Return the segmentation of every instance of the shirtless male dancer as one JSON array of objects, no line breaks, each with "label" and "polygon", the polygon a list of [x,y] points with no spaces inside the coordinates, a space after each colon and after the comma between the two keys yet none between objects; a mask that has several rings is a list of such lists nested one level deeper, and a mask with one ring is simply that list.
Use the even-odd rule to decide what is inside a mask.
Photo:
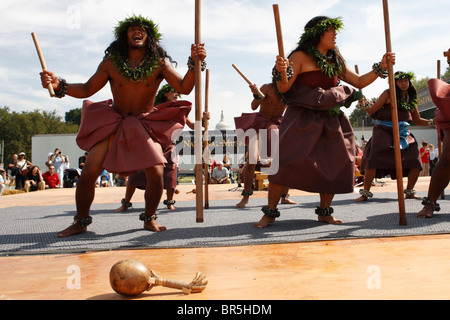
[{"label": "shirtless male dancer", "polygon": [[[251,113],[244,113],[239,117],[235,117],[236,129],[241,129],[245,131],[251,128],[258,132],[258,139],[253,140],[249,138],[249,159],[254,159],[258,160],[259,156],[258,142],[259,138],[259,129],[267,129],[267,137],[271,137],[270,136],[270,130],[278,130],[284,112],[286,107],[279,94],[276,87],[273,83],[264,84],[259,90],[265,95],[263,99],[257,94],[259,88],[255,83],[249,87],[254,95],[254,99],[251,103],[251,110],[257,110],[259,106],[259,112]],[[256,164],[251,161],[247,161],[243,169],[244,185],[244,189],[241,194],[243,198],[235,207],[243,208],[248,204],[249,198],[254,192],[251,190]],[[281,198],[281,203],[286,204],[298,204],[291,200],[288,195],[289,187],[286,187]],[[270,138],[267,141],[268,148],[270,145]]]},{"label": "shirtless male dancer", "polygon": [[[144,228],[153,231],[163,231],[165,227],[156,222],[156,210],[163,192],[163,165],[166,161],[163,156],[161,143],[171,143],[170,136],[166,139],[160,138],[163,128],[160,127],[160,132],[153,132],[151,126],[144,123],[158,113],[152,105],[159,86],[164,79],[178,92],[188,95],[192,90],[196,81],[193,63],[198,56],[203,62],[206,57],[206,51],[203,44],[191,45],[191,56],[188,61],[189,69],[183,78],[174,68],[171,58],[159,44],[161,35],[153,21],[134,15],[119,23],[115,30],[116,39],[105,51],[105,56],[94,75],[85,83],[70,84],[45,69],[41,74],[41,81],[44,88],[51,84],[57,96],[61,98],[65,94],[78,98],[87,98],[100,91],[109,81],[113,97],[110,105],[103,103],[99,106],[95,103],[88,106],[86,102],[83,108],[82,120],[77,139],[78,144],[91,140],[93,136],[98,138],[98,142],[91,142],[89,154],[77,186],[76,195],[77,214],[72,225],[57,234],[58,238],[85,232],[92,219],[89,214],[95,191],[95,181],[105,167],[109,172],[136,172],[144,168],[147,176],[147,187],[145,193],[145,211],[140,217],[144,222]],[[191,105],[184,112],[182,106],[175,108],[165,108],[166,112],[172,112],[168,120],[178,115],[174,112],[183,112],[180,122],[183,127]],[[109,126],[101,130],[86,128],[110,120]],[[120,148],[127,142],[130,146],[125,155]],[[132,139],[126,139],[127,134],[138,132]],[[163,125],[161,121],[152,120],[156,127]],[[119,144],[118,136],[123,137]],[[107,136],[100,136],[106,131]]]}]

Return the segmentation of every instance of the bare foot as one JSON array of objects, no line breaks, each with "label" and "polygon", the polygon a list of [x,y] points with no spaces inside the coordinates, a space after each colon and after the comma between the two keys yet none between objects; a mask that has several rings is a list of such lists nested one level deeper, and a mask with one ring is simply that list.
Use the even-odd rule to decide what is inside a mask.
[{"label": "bare foot", "polygon": [[264,214],[260,221],[254,224],[255,227],[258,228],[263,228],[267,226],[275,221],[275,218],[272,218]]},{"label": "bare foot", "polygon": [[368,200],[368,199],[367,197],[362,195],[363,196],[358,197],[360,198],[355,199],[355,202],[363,202]]},{"label": "bare foot", "polygon": [[66,237],[77,234],[81,233],[85,233],[87,231],[87,227],[83,227],[80,223],[76,223],[74,224],[73,224],[67,228],[57,233],[57,237]]},{"label": "bare foot", "polygon": [[298,204],[298,203],[292,200],[288,197],[286,198],[281,198],[281,204]]},{"label": "bare foot", "polygon": [[423,198],[413,195],[407,195],[409,196],[405,195],[405,199],[419,199],[419,200]]},{"label": "bare foot", "polygon": [[178,208],[173,205],[167,205],[167,208],[170,210],[178,210],[176,209]]},{"label": "bare foot", "polygon": [[433,217],[433,206],[431,205],[424,205],[424,206],[421,211],[418,212],[417,217],[422,218],[429,218]]},{"label": "bare foot", "polygon": [[339,225],[343,223],[342,220],[336,219],[330,215],[326,216],[318,216],[318,220],[319,222],[323,222],[325,223]]},{"label": "bare foot", "polygon": [[166,227],[161,225],[155,220],[152,220],[144,223],[144,228],[151,231],[158,232],[167,230],[167,228]]},{"label": "bare foot", "polygon": [[240,208],[244,208],[248,203],[249,201],[249,197],[243,197],[243,198],[237,205],[236,203],[236,207]]},{"label": "bare foot", "polygon": [[123,212],[127,210],[128,208],[122,205],[123,206],[118,207],[120,208],[115,209],[115,212]]}]

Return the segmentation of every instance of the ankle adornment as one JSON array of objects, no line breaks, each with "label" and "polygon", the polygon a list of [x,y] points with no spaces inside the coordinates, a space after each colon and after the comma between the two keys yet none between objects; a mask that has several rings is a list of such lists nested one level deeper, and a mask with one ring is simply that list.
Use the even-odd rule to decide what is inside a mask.
[{"label": "ankle adornment", "polygon": [[92,217],[90,216],[85,217],[87,218],[78,218],[76,214],[74,217],[74,224],[79,223],[82,227],[86,227],[90,225],[92,222]]},{"label": "ankle adornment", "polygon": [[280,217],[280,213],[278,209],[273,210],[271,209],[267,206],[263,206],[261,210],[264,214],[265,215],[269,217],[274,219]]},{"label": "ankle adornment", "polygon": [[434,211],[439,212],[441,208],[440,209],[440,205],[436,202],[432,202],[428,199],[430,198],[424,197],[422,203],[422,205],[431,205],[433,210]]},{"label": "ankle adornment", "polygon": [[241,194],[242,196],[247,197],[251,197],[249,196],[253,195],[253,190],[250,190],[246,192],[243,190]]},{"label": "ankle adornment", "polygon": [[174,200],[165,200],[164,199],[163,204],[169,206],[169,205],[173,205],[177,202]]},{"label": "ankle adornment", "polygon": [[411,197],[412,195],[412,197],[416,195],[416,191],[413,189],[406,189],[405,188],[404,193],[407,197]]},{"label": "ankle adornment", "polygon": [[127,209],[131,207],[132,207],[132,203],[131,202],[127,202],[124,197],[121,201],[121,205]]},{"label": "ankle adornment", "polygon": [[144,212],[139,215],[139,220],[144,221],[146,223],[150,221],[158,219],[157,218],[156,213],[150,216],[146,215],[145,212]]},{"label": "ankle adornment", "polygon": [[318,216],[330,216],[334,211],[335,210],[331,207],[325,208],[316,207],[315,212]]},{"label": "ankle adornment", "polygon": [[368,190],[362,189],[360,189],[359,192],[361,195],[366,197],[367,198],[371,198],[373,197],[373,193]]}]

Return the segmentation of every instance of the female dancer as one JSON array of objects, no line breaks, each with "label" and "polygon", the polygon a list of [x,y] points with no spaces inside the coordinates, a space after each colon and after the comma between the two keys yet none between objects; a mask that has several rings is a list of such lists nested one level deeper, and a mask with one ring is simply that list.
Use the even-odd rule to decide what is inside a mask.
[{"label": "female dancer", "polygon": [[[367,144],[364,152],[361,164],[361,173],[364,174],[364,188],[360,190],[361,196],[354,201],[359,202],[366,201],[374,195],[369,191],[374,178],[382,178],[389,174],[393,180],[396,176],[396,170],[393,143],[391,104],[389,90],[385,90],[380,96],[376,102],[371,105],[362,106],[363,110],[375,120],[372,137]],[[422,168],[420,157],[418,144],[414,136],[408,131],[407,127],[412,121],[419,126],[427,126],[434,127],[433,121],[421,117],[417,108],[418,101],[417,92],[411,81],[414,77],[413,73],[397,71],[394,76],[395,80],[397,100],[397,108],[399,124],[403,176],[407,176],[407,187],[404,191],[406,199],[420,199],[415,194],[414,188]]]},{"label": "female dancer", "polygon": [[[338,225],[343,221],[332,218],[333,208],[330,206],[335,193],[353,193],[354,173],[354,134],[348,119],[340,110],[341,105],[348,107],[357,98],[357,90],[344,86],[337,86],[338,78],[358,88],[363,88],[372,83],[379,76],[385,77],[388,61],[395,62],[395,55],[391,53],[384,54],[381,62],[374,64],[372,72],[359,76],[348,67],[336,47],[336,35],[343,25],[340,18],[331,19],[320,15],[307,23],[297,48],[289,55],[288,59],[278,56],[274,72],[275,81],[288,107],[280,127],[279,160],[279,169],[277,173],[269,177],[269,186],[268,205],[262,208],[264,215],[254,227],[263,228],[280,216],[277,205],[285,185],[286,186],[320,194],[320,204],[315,210],[319,221]],[[282,82],[280,74],[288,73],[288,82]]]}]

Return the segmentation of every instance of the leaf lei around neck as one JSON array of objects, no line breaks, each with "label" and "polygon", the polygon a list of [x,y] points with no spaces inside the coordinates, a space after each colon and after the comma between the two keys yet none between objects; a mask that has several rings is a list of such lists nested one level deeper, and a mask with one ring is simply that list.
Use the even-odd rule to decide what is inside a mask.
[{"label": "leaf lei around neck", "polygon": [[402,99],[397,99],[397,105],[401,108],[407,111],[411,112],[415,109],[416,109],[418,104],[418,100],[417,95],[412,97],[409,97],[409,94],[406,100],[401,98]]},{"label": "leaf lei around neck", "polygon": [[312,56],[315,61],[318,68],[320,68],[327,77],[332,78],[339,75],[342,72],[343,66],[342,66],[336,62],[329,62],[328,58],[318,51],[316,47],[311,47],[307,52]]},{"label": "leaf lei around neck", "polygon": [[109,57],[111,58],[114,64],[118,69],[122,76],[128,79],[135,81],[140,81],[144,80],[152,75],[153,71],[159,66],[160,61],[160,57],[155,57],[151,60],[145,59],[137,68],[133,68],[128,64],[127,58],[117,53],[110,53]]}]

